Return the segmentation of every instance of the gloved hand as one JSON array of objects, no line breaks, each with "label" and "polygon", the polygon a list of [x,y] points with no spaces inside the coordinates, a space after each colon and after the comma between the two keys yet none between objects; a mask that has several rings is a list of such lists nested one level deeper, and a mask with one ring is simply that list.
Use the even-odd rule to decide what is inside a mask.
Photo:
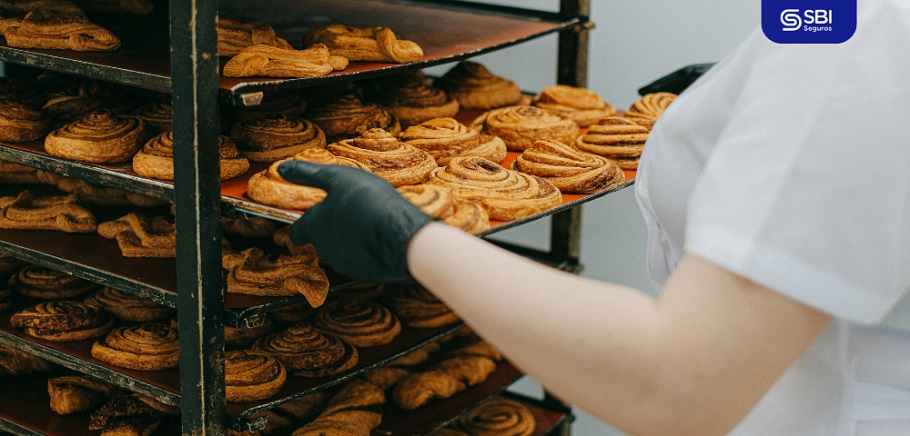
[{"label": "gloved hand", "polygon": [[338,165],[324,165],[301,161],[291,160],[280,165],[278,171],[282,178],[290,182],[320,188],[329,193],[325,200],[309,209],[291,226],[290,235],[296,244],[312,243],[320,255],[330,262],[336,271],[355,280],[371,282],[389,282],[403,279],[409,276],[406,259],[408,244],[415,233],[433,219],[399,195],[393,186],[380,177],[355,168]]}]

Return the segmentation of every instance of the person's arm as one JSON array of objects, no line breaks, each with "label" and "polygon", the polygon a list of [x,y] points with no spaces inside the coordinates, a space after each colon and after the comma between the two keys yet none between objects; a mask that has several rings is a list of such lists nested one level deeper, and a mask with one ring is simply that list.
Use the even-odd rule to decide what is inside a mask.
[{"label": "person's arm", "polygon": [[732,273],[694,255],[685,255],[656,299],[636,289],[591,280],[541,265],[441,224],[429,224],[416,233],[406,254],[411,274],[449,306],[480,335],[501,350],[508,359],[556,395],[630,434],[723,434],[740,421],[784,371],[826,327],[832,317]]}]

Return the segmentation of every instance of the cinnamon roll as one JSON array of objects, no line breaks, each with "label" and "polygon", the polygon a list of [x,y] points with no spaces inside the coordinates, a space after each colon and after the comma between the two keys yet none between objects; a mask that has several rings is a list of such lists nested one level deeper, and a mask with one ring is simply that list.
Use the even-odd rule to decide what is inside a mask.
[{"label": "cinnamon roll", "polygon": [[617,112],[614,106],[606,102],[597,94],[585,88],[562,85],[553,85],[545,88],[532,99],[532,105],[546,110],[556,115],[573,120],[581,127],[586,127],[605,117],[615,116]]},{"label": "cinnamon roll", "polygon": [[500,435],[521,436],[529,436],[535,433],[536,423],[534,417],[528,408],[519,402],[502,397],[495,397],[474,407],[456,420],[453,427],[464,432],[469,435],[478,436],[496,436]]},{"label": "cinnamon roll", "polygon": [[358,362],[358,353],[356,348],[342,339],[324,334],[314,329],[311,325],[304,323],[297,323],[280,332],[261,338],[254,343],[252,349],[270,354],[280,361],[292,375],[311,378],[328,376],[341,373],[353,367]]},{"label": "cinnamon roll", "polygon": [[21,20],[13,18],[5,20],[0,25],[8,46],[19,48],[58,49],[81,51],[113,51],[120,47],[120,40],[113,33],[101,26],[91,22],[78,8],[65,8],[43,7],[29,11]]},{"label": "cinnamon roll", "polygon": [[78,302],[64,300],[40,303],[34,306],[20,310],[11,316],[10,321],[12,326],[23,330],[28,335],[48,341],[63,342],[76,341],[95,338],[105,335],[113,326],[113,320],[108,317],[105,312],[96,306]]},{"label": "cinnamon roll", "polygon": [[246,157],[255,162],[274,162],[282,159],[289,158],[302,151],[311,148],[320,148],[325,147],[326,143],[325,133],[314,123],[300,118],[278,114],[269,114],[262,118],[250,119],[239,122],[232,127],[230,136],[237,142]]},{"label": "cinnamon roll", "polygon": [[472,128],[488,134],[500,137],[506,144],[509,150],[522,151],[530,147],[537,140],[554,140],[566,143],[572,143],[579,134],[580,130],[578,125],[572,120],[558,116],[538,107],[530,106],[512,106],[488,111],[473,121]]},{"label": "cinnamon roll", "polygon": [[406,185],[397,188],[399,194],[427,214],[441,220],[449,225],[470,233],[481,231],[490,227],[489,215],[483,208],[473,202],[457,199],[449,188],[440,185],[421,184],[417,185]]},{"label": "cinnamon roll", "polygon": [[398,285],[393,291],[390,297],[390,305],[392,310],[405,326],[421,328],[436,328],[454,324],[460,321],[457,315],[424,287],[416,285]]},{"label": "cinnamon roll", "polygon": [[257,21],[245,22],[223,17],[218,17],[217,22],[218,56],[229,57],[237,55],[244,49],[255,44],[261,44],[286,49],[292,49],[291,45],[285,40],[277,36],[273,28],[265,22]]},{"label": "cinnamon roll", "polygon": [[506,156],[507,150],[505,142],[499,137],[481,133],[476,130],[469,128],[453,118],[436,118],[408,128],[400,134],[400,140],[427,152],[434,158],[439,166],[447,165],[453,157],[464,156],[479,156],[496,163],[502,163]]},{"label": "cinnamon roll", "polygon": [[102,223],[98,225],[98,233],[103,237],[116,240],[122,253],[126,257],[142,257],[165,258],[176,256],[176,242],[175,225],[169,218],[162,216],[154,216],[150,218],[142,214],[136,213],[130,213],[116,220]]},{"label": "cinnamon roll", "polygon": [[139,151],[147,139],[147,131],[145,121],[138,117],[125,115],[115,115],[108,111],[104,110],[91,113],[82,119],[66,125],[48,134],[45,140],[45,150],[52,155],[72,160],[95,163],[121,163],[129,160]]},{"label": "cinnamon roll", "polygon": [[37,104],[32,104],[21,98],[7,95],[0,97],[0,141],[11,142],[21,142],[37,140],[46,134],[50,126],[50,119],[40,108]]},{"label": "cinnamon roll", "polygon": [[380,128],[396,136],[402,131],[398,119],[389,111],[376,104],[363,102],[352,94],[348,94],[343,96],[321,100],[310,105],[305,113],[305,117],[318,125],[325,133],[328,142],[334,142],[345,139],[354,138],[373,128]]},{"label": "cinnamon roll", "polygon": [[132,323],[159,322],[173,317],[176,313],[175,309],[155,302],[146,298],[131,294],[109,287],[105,287],[88,296],[84,301],[88,304],[98,306],[119,320]]},{"label": "cinnamon roll", "polygon": [[[148,141],[132,159],[132,168],[138,175],[156,179],[174,181],[174,152],[173,147],[174,143],[173,130],[169,130],[158,135]],[[220,159],[219,164],[221,181],[236,177],[246,172],[250,166],[248,159],[240,154],[237,147],[232,139],[226,136],[220,135],[218,144]]]},{"label": "cinnamon roll", "polygon": [[96,219],[92,213],[83,207],[77,204],[77,196],[73,194],[62,196],[36,196],[29,190],[22,190],[17,197],[0,197],[0,228],[13,229],[26,229],[57,230],[72,233],[90,233],[96,230]]},{"label": "cinnamon roll", "polygon": [[601,120],[588,128],[586,132],[575,141],[575,147],[581,151],[602,156],[615,162],[624,170],[637,170],[638,162],[649,134],[648,129],[627,119],[618,117],[611,117]]},{"label": "cinnamon roll", "polygon": [[137,325],[116,327],[104,338],[95,342],[90,350],[92,356],[111,365],[143,371],[161,370],[178,367],[179,362],[179,344],[176,330],[165,324],[157,323],[144,323]]},{"label": "cinnamon roll", "polygon": [[420,183],[427,180],[431,171],[438,167],[435,160],[427,153],[415,147],[399,141],[393,134],[381,129],[370,129],[357,138],[339,141],[328,145],[327,150],[336,155],[355,160],[367,166],[372,172],[386,180],[395,186]]},{"label": "cinnamon roll", "polygon": [[643,95],[642,97],[635,101],[625,113],[624,116],[641,125],[645,126],[650,130],[656,120],[672,102],[676,99],[677,95],[669,92],[657,92]]},{"label": "cinnamon roll", "polygon": [[304,50],[298,50],[287,48],[281,48],[263,44],[255,44],[245,48],[226,63],[222,70],[222,74],[226,77],[252,77],[256,76],[294,78],[307,78],[324,76],[336,70],[342,70],[348,66],[348,60],[343,57],[331,55],[327,47],[321,44],[316,44]]},{"label": "cinnamon roll", "polygon": [[286,368],[277,360],[265,352],[242,350],[225,351],[224,359],[225,365],[225,396],[227,402],[247,402],[263,400],[276,394],[285,384],[287,377]]},{"label": "cinnamon roll", "polygon": [[513,169],[521,172],[538,176],[547,180],[563,192],[586,194],[597,192],[614,186],[624,181],[625,177],[623,172],[616,163],[597,155],[578,151],[561,142],[541,140],[518,156],[513,164]]},{"label": "cinnamon roll", "polygon": [[397,317],[386,307],[376,302],[369,300],[347,299],[328,303],[318,310],[312,324],[322,332],[339,337],[358,347],[372,347],[387,344],[393,340],[401,331],[401,324]]},{"label": "cinnamon roll", "polygon": [[379,88],[376,99],[388,109],[399,121],[403,129],[436,118],[454,117],[459,111],[459,103],[442,90],[431,85],[423,74],[411,74],[403,76]]},{"label": "cinnamon roll", "polygon": [[419,45],[412,41],[398,39],[391,29],[384,27],[356,28],[339,24],[326,24],[315,29],[306,37],[305,42],[307,46],[320,43],[325,44],[333,55],[342,56],[353,61],[370,61],[403,63],[416,62],[423,59],[423,51]]},{"label": "cinnamon roll", "polygon": [[173,109],[170,99],[164,98],[152,101],[141,106],[133,112],[134,115],[144,120],[147,126],[152,134],[159,134],[173,129]]},{"label": "cinnamon roll", "polygon": [[511,105],[519,103],[522,97],[521,91],[517,84],[510,80],[494,75],[482,64],[472,61],[461,61],[435,81],[434,85],[440,88],[457,100],[462,109],[474,109],[487,110]]},{"label": "cinnamon roll", "polygon": [[47,300],[56,300],[73,299],[89,294],[100,287],[96,284],[61,271],[54,270],[37,265],[27,265],[16,274],[11,277],[8,283],[11,289],[23,297]]},{"label": "cinnamon roll", "polygon": [[254,247],[238,252],[224,254],[222,258],[223,268],[228,271],[226,283],[227,292],[251,295],[270,296],[291,296],[303,294],[312,307],[320,307],[328,294],[329,282],[325,272],[319,265],[318,256],[304,254],[292,255],[278,254],[266,255],[260,248]]},{"label": "cinnamon roll", "polygon": [[139,194],[118,189],[106,187],[89,183],[83,180],[60,176],[55,178],[56,187],[64,192],[76,195],[80,202],[93,205],[104,206],[120,206],[153,207],[162,206],[166,202]]},{"label": "cinnamon roll", "polygon": [[476,203],[486,210],[492,220],[509,221],[553,208],[563,204],[559,189],[543,178],[506,169],[499,165],[479,157],[459,157],[454,159],[445,167],[441,167],[434,171],[427,183],[445,186],[451,189],[456,198]]},{"label": "cinnamon roll", "polygon": [[105,402],[115,393],[115,388],[111,385],[100,380],[84,376],[61,376],[47,379],[47,388],[50,399],[50,407],[55,413],[63,415],[88,411],[93,409]]}]

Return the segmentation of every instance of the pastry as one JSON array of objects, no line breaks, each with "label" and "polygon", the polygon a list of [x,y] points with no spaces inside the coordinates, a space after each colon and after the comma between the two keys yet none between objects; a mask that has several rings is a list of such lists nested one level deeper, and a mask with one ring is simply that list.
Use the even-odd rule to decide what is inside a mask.
[{"label": "pastry", "polygon": [[276,230],[276,226],[275,222],[267,218],[256,216],[232,218],[222,217],[221,221],[222,227],[222,233],[226,235],[231,235],[249,238],[272,238]]},{"label": "pastry", "polygon": [[328,303],[317,311],[313,321],[314,327],[327,334],[339,337],[358,347],[372,347],[390,343],[401,331],[401,323],[393,313],[386,307],[373,301],[367,300],[347,299]]},{"label": "pastry", "polygon": [[277,36],[273,28],[265,22],[257,21],[245,22],[223,17],[218,17],[217,22],[218,56],[231,57],[237,55],[244,49],[255,44],[260,44],[285,49],[294,49],[287,41]]},{"label": "pastry", "polygon": [[316,101],[309,105],[304,115],[309,120],[315,123],[324,131],[328,142],[335,142],[340,140],[354,138],[373,128],[379,128],[397,136],[401,130],[400,123],[392,113],[376,104],[363,102],[352,94],[348,94],[343,96]]},{"label": "pastry", "polygon": [[269,335],[259,339],[254,343],[252,349],[268,353],[278,359],[292,375],[304,377],[321,377],[339,374],[352,368],[358,362],[358,353],[356,348],[341,338],[326,335],[316,330],[310,325],[306,323],[297,323],[280,332]]},{"label": "pastry", "polygon": [[236,327],[225,325],[224,330],[224,337],[225,347],[229,349],[249,349],[255,341],[274,331],[274,323],[271,316],[265,315],[262,322],[252,327]]},{"label": "pastry", "polygon": [[[292,159],[285,159],[274,163],[267,169],[251,176],[248,182],[247,195],[255,201],[267,205],[289,209],[305,210],[324,200],[327,192],[318,188],[291,183],[283,179],[278,172],[278,167],[284,162]],[[295,155],[293,159],[325,164],[345,165],[370,171],[368,167],[354,160],[339,156],[335,156],[324,148],[309,148]]]},{"label": "pastry", "polygon": [[263,400],[276,394],[285,384],[287,377],[286,369],[278,360],[266,353],[256,351],[238,350],[225,351],[224,357],[225,367],[225,396],[227,402],[247,402]]},{"label": "pastry", "polygon": [[617,115],[616,108],[603,100],[599,95],[585,88],[562,85],[553,85],[545,88],[532,99],[531,105],[544,109],[553,114],[573,120],[581,127],[586,127],[603,118]]},{"label": "pastry", "polygon": [[376,100],[389,110],[399,121],[403,129],[436,118],[454,117],[458,113],[459,105],[457,101],[438,88],[431,85],[423,74],[410,74],[399,77],[395,80],[380,87]]},{"label": "pastry", "polygon": [[[299,397],[297,397],[282,403],[274,408],[255,413],[249,416],[250,421],[263,418],[266,420],[265,427],[261,430],[262,434],[277,434],[276,431],[298,426],[302,423],[312,421],[323,409],[329,397],[329,393],[325,391],[316,391]],[[249,435],[249,433],[236,433],[239,435]]]},{"label": "pastry", "polygon": [[601,120],[588,128],[588,130],[575,141],[575,147],[581,151],[605,157],[615,162],[624,170],[635,170],[649,134],[649,130],[645,127],[637,124],[625,118],[611,117]]},{"label": "pastry", "polygon": [[239,122],[250,119],[261,118],[271,114],[280,114],[291,117],[301,117],[307,106],[307,102],[302,98],[300,94],[292,92],[274,92],[272,93],[264,93],[261,99],[257,104],[249,106],[236,106],[223,109],[223,113],[233,122]]},{"label": "pastry", "polygon": [[134,115],[144,120],[147,126],[152,134],[159,134],[173,129],[173,108],[170,99],[164,98],[152,101],[141,106],[132,113]]},{"label": "pastry", "polygon": [[57,49],[80,51],[113,51],[120,47],[120,40],[112,33],[103,27],[89,21],[86,16],[76,9],[63,9],[50,7],[31,10],[21,19],[7,19],[0,22],[0,28],[6,40],[8,46],[18,48]]},{"label": "pastry", "polygon": [[46,300],[55,300],[74,299],[85,295],[98,289],[99,285],[89,281],[71,275],[65,272],[54,270],[37,265],[27,265],[9,279],[9,288],[23,297]]},{"label": "pastry", "polygon": [[93,205],[104,206],[120,206],[153,207],[161,206],[166,204],[164,201],[151,198],[137,193],[91,184],[83,180],[60,176],[56,178],[55,183],[58,189],[64,192],[76,195],[80,202]]},{"label": "pastry", "polygon": [[624,117],[634,122],[647,128],[650,130],[653,126],[657,119],[664,111],[675,99],[678,95],[668,92],[657,92],[643,95],[642,97],[635,101],[625,113]]},{"label": "pastry", "polygon": [[533,415],[527,407],[516,401],[502,397],[495,397],[474,407],[456,420],[453,427],[472,436],[498,436],[502,435],[519,436],[529,436],[533,434],[536,427],[536,422]]},{"label": "pastry", "polygon": [[348,63],[347,58],[331,55],[326,47],[321,44],[316,44],[304,50],[287,49],[261,44],[254,44],[244,49],[228,61],[222,70],[222,74],[226,77],[251,77],[256,76],[294,78],[305,78],[325,76],[333,71],[346,69]]},{"label": "pastry", "polygon": [[0,160],[0,183],[9,184],[55,184],[57,177],[55,174],[16,163]]},{"label": "pastry", "polygon": [[369,61],[406,63],[422,61],[424,53],[420,46],[413,41],[398,39],[391,29],[383,27],[357,28],[334,23],[324,25],[316,28],[305,38],[305,44],[309,45],[321,43],[327,46],[332,55],[342,56],[353,61]]},{"label": "pastry", "polygon": [[134,393],[132,394],[114,396],[91,414],[88,429],[95,431],[101,431],[101,436],[150,436],[160,425],[164,413],[150,405],[149,401]]},{"label": "pastry", "polygon": [[520,154],[513,163],[513,169],[521,172],[538,176],[544,178],[565,193],[589,194],[609,188],[625,181],[625,175],[616,163],[598,155],[578,151],[561,142],[541,140]]},{"label": "pastry", "polygon": [[440,88],[458,101],[462,109],[472,109],[487,110],[517,104],[522,98],[522,93],[517,84],[507,79],[494,75],[482,64],[472,61],[461,61],[435,81],[434,85]]},{"label": "pastry", "polygon": [[303,294],[312,307],[320,307],[328,294],[329,284],[325,271],[319,266],[318,256],[304,254],[292,255],[278,254],[266,255],[261,249],[254,247],[238,253],[227,253],[222,256],[223,268],[228,271],[226,285],[226,292],[265,296],[291,296]]},{"label": "pastry", "polygon": [[25,374],[47,372],[55,367],[52,363],[27,352],[14,348],[11,346],[0,343],[0,376],[11,375],[21,375]]},{"label": "pastry", "polygon": [[324,132],[316,125],[310,121],[295,117],[278,114],[269,114],[262,118],[249,119],[239,122],[232,127],[230,136],[239,146],[244,156],[255,162],[274,162],[282,159],[289,158],[302,151],[311,148],[321,148],[326,146],[326,138]]},{"label": "pastry", "polygon": [[157,323],[144,323],[136,325],[116,327],[103,338],[94,343],[91,349],[91,355],[97,359],[115,366],[144,371],[161,370],[178,367],[179,361],[179,344],[176,330],[165,324]]},{"label": "pastry", "polygon": [[368,130],[358,137],[329,144],[326,149],[336,156],[340,156],[355,160],[367,166],[372,172],[386,180],[395,186],[420,183],[427,180],[431,171],[437,168],[435,160],[427,153],[415,147],[399,141],[393,134],[378,128]]},{"label": "pastry", "polygon": [[90,233],[95,231],[96,225],[96,220],[93,214],[83,207],[77,204],[77,197],[73,194],[62,196],[48,196],[44,197],[36,196],[29,190],[22,190],[17,197],[0,197],[0,228],[18,229],[58,230],[70,233]]},{"label": "pastry", "polygon": [[393,312],[405,326],[421,328],[436,328],[454,324],[460,321],[457,315],[424,287],[415,284],[411,285],[399,284],[392,292],[390,299],[390,306]]},{"label": "pastry", "polygon": [[496,163],[502,163],[508,151],[505,142],[499,137],[481,133],[476,130],[469,128],[453,118],[436,118],[408,128],[400,134],[400,140],[428,152],[436,161],[439,166],[447,165],[453,157],[464,156],[479,156]]},{"label": "pastry", "polygon": [[56,413],[61,415],[89,411],[106,402],[115,392],[114,387],[100,380],[84,376],[61,376],[47,379],[47,388],[50,399],[50,408]]},{"label": "pastry", "polygon": [[106,110],[94,112],[79,120],[64,126],[48,134],[45,140],[45,150],[52,155],[72,160],[95,163],[121,163],[129,160],[140,150],[147,139],[147,131],[145,121],[135,116],[115,115]]},{"label": "pastry", "polygon": [[155,216],[150,218],[144,215],[134,212],[126,215],[116,220],[104,222],[98,225],[98,233],[103,237],[116,240],[122,253],[126,257],[146,257],[161,258],[176,257],[176,242],[175,225],[169,218],[162,216]]},{"label": "pastry", "polygon": [[154,9],[154,4],[153,0],[78,0],[79,3],[85,10],[112,13],[119,13],[144,16],[150,14]]},{"label": "pastry", "polygon": [[86,297],[84,302],[101,308],[119,320],[134,323],[139,323],[161,321],[171,318],[176,314],[175,309],[155,302],[147,298],[131,294],[109,287],[105,287]]},{"label": "pastry", "polygon": [[93,112],[106,110],[118,115],[127,114],[135,109],[135,104],[133,99],[126,95],[122,88],[116,87],[108,83],[95,80],[83,80],[75,82],[67,77],[61,79],[65,84],[59,86],[46,97],[41,110],[53,119],[53,128],[58,128],[64,125],[80,120]]},{"label": "pastry", "polygon": [[562,198],[559,189],[543,178],[506,169],[499,165],[478,157],[459,157],[451,160],[448,166],[435,169],[428,183],[445,186],[451,189],[456,198],[476,203],[486,210],[491,220],[509,221],[553,208],[562,204]]},{"label": "pastry", "polygon": [[489,215],[482,207],[473,202],[457,199],[449,188],[441,185],[420,184],[416,185],[407,185],[397,188],[399,194],[427,214],[441,220],[449,225],[470,233],[486,230],[490,227]]},{"label": "pastry", "polygon": [[382,409],[386,402],[386,396],[381,388],[361,379],[355,379],[348,382],[336,393],[332,396],[325,408],[314,420],[293,432],[291,436],[360,435],[367,435],[382,422]]},{"label": "pastry", "polygon": [[46,134],[50,126],[50,118],[43,112],[38,105],[14,96],[0,96],[0,141],[9,142],[22,142],[40,139]]},{"label": "pastry", "polygon": [[113,321],[98,307],[79,302],[69,301],[52,301],[41,303],[19,311],[13,314],[10,319],[11,326],[25,330],[26,334],[44,340],[58,342],[66,342],[97,338],[107,333],[113,326]]},{"label": "pastry", "polygon": [[543,109],[532,106],[512,106],[488,111],[473,121],[472,128],[488,134],[500,137],[506,143],[507,149],[515,151],[522,151],[530,147],[536,140],[554,140],[569,144],[573,143],[580,131],[579,127],[574,121],[551,113]]},{"label": "pastry", "polygon": [[[132,163],[132,168],[138,175],[156,179],[174,181],[174,132],[170,130],[160,134],[149,140],[133,158]],[[219,164],[221,181],[236,177],[246,172],[250,166],[248,159],[240,154],[237,147],[232,139],[226,136],[220,135],[218,144],[220,160]]]}]

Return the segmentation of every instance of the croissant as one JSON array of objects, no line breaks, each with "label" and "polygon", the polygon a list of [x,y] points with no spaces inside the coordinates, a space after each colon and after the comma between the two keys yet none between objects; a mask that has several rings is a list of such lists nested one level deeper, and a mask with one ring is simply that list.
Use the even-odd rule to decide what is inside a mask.
[{"label": "croissant", "polygon": [[56,300],[71,299],[85,295],[97,289],[100,285],[71,275],[67,273],[32,264],[26,266],[10,278],[9,283],[10,288],[23,297],[47,300]]},{"label": "croissant", "polygon": [[101,308],[118,319],[127,322],[138,323],[160,321],[171,318],[175,315],[175,309],[155,302],[146,298],[131,294],[109,287],[105,287],[86,297],[84,302]]},{"label": "croissant", "polygon": [[83,207],[77,204],[77,196],[72,194],[61,196],[50,196],[42,197],[36,196],[29,190],[22,190],[17,197],[0,197],[0,228],[13,229],[27,229],[58,230],[70,233],[90,233],[96,230],[96,219],[92,213]]},{"label": "croissant", "polygon": [[50,407],[56,414],[71,414],[91,410],[108,400],[116,390],[112,386],[100,380],[83,376],[61,376],[48,379],[47,388],[50,399]]},{"label": "croissant", "polygon": [[560,142],[540,140],[519,155],[513,163],[513,169],[541,177],[547,180],[563,192],[588,194],[612,187],[624,181],[625,175],[617,164],[607,159],[597,155],[578,151]]},{"label": "croissant", "polygon": [[424,122],[418,125],[409,127],[399,135],[401,141],[414,146],[427,152],[434,158],[439,166],[446,166],[452,158],[460,156],[479,156],[496,163],[502,163],[507,155],[507,148],[505,143],[501,138],[487,134],[482,134],[476,130],[469,128],[453,118],[436,118]]},{"label": "croissant", "polygon": [[27,335],[48,341],[63,342],[91,339],[104,335],[113,327],[113,321],[98,307],[79,302],[67,301],[53,301],[43,303],[18,311],[11,316],[10,322],[13,327],[23,329]]},{"label": "croissant", "polygon": [[365,103],[350,93],[340,97],[318,101],[308,107],[305,113],[306,118],[317,124],[325,133],[328,142],[335,142],[340,140],[354,138],[373,128],[379,128],[397,136],[401,130],[400,122],[392,113],[376,104]]},{"label": "croissant", "polygon": [[616,115],[616,108],[603,100],[599,95],[585,88],[562,85],[553,85],[545,88],[532,99],[532,105],[546,110],[551,113],[573,120],[581,127],[586,127],[604,118]]},{"label": "croissant", "polygon": [[98,225],[98,233],[103,237],[116,240],[123,255],[127,257],[145,257],[164,258],[176,256],[176,243],[175,224],[164,216],[155,216],[150,219],[144,215],[133,212],[113,221],[104,222]]},{"label": "croissant", "polygon": [[293,49],[291,45],[284,39],[277,37],[273,28],[266,23],[261,21],[243,22],[229,18],[219,17],[217,23],[218,50],[219,56],[234,56],[240,53],[244,49],[255,44],[261,44],[275,47],[283,49]]},{"label": "croissant", "polygon": [[576,148],[585,152],[602,156],[616,162],[620,168],[627,170],[633,170],[637,169],[639,159],[643,151],[649,132],[647,128],[625,118],[615,117],[608,117],[589,127],[585,134],[578,137],[575,143]]},{"label": "croissant", "polygon": [[580,130],[578,125],[572,120],[558,116],[538,107],[530,106],[511,106],[488,111],[473,121],[472,128],[488,134],[500,137],[506,143],[508,150],[523,151],[531,146],[538,140],[554,140],[569,144],[573,142],[579,134]]},{"label": "croissant", "polygon": [[104,338],[95,342],[91,349],[91,355],[100,360],[121,367],[144,371],[167,369],[177,367],[179,363],[179,345],[176,330],[164,324],[158,323],[144,323],[137,325],[116,327]]},{"label": "croissant", "polygon": [[50,119],[40,109],[37,104],[31,104],[21,98],[10,96],[1,96],[0,101],[0,141],[17,142],[33,141],[43,137],[47,132],[50,126]]},{"label": "croissant", "polygon": [[[150,139],[132,159],[132,168],[139,175],[151,178],[170,181],[174,180],[174,130],[169,130]],[[219,164],[221,181],[236,177],[246,172],[250,168],[249,160],[241,155],[236,145],[232,139],[220,134],[218,143],[220,159]]]},{"label": "croissant", "polygon": [[112,33],[106,29],[89,21],[78,9],[60,9],[52,7],[31,10],[21,19],[6,19],[0,25],[8,46],[20,48],[55,49],[65,49],[77,51],[113,51],[120,47],[120,40]]},{"label": "croissant", "polygon": [[398,336],[401,331],[401,324],[397,317],[386,307],[374,301],[353,299],[347,299],[328,303],[319,308],[313,321],[314,327],[327,334],[339,337],[358,347],[371,347],[388,344]]},{"label": "croissant", "polygon": [[320,43],[303,50],[285,49],[262,44],[254,44],[244,49],[238,54],[232,57],[225,65],[222,72],[225,77],[251,77],[255,76],[297,78],[304,78],[324,76],[336,70],[342,70],[347,67],[347,58],[331,55],[326,47]]},{"label": "croissant", "polygon": [[90,114],[79,120],[64,126],[48,134],[45,140],[45,150],[51,155],[73,160],[94,163],[121,163],[129,160],[138,152],[146,141],[148,132],[145,121],[135,116],[121,115],[115,115],[105,109]]},{"label": "croissant", "polygon": [[293,432],[292,436],[356,435],[367,435],[381,423],[382,417],[381,411],[386,401],[385,394],[382,389],[370,383],[360,379],[354,379],[345,384],[336,394],[332,396],[325,408],[314,420]]},{"label": "croissant", "polygon": [[462,109],[474,109],[487,110],[517,104],[522,98],[522,93],[517,84],[507,79],[494,75],[482,64],[472,61],[461,61],[435,81],[434,85],[440,88],[457,100]]},{"label": "croissant", "polygon": [[520,436],[529,436],[533,434],[536,428],[536,422],[534,416],[527,407],[516,401],[502,397],[495,397],[476,406],[458,418],[452,428],[466,432],[464,434],[480,436],[497,436],[501,435]]},{"label": "croissant", "polygon": [[286,369],[281,363],[269,354],[257,351],[237,350],[225,351],[225,394],[227,402],[246,402],[263,400],[276,394],[285,384],[287,377]]},{"label": "croissant", "polygon": [[292,375],[306,377],[322,377],[341,373],[353,367],[358,362],[358,353],[355,347],[340,338],[323,334],[307,323],[298,323],[289,327],[284,331],[261,338],[256,341],[252,348],[272,355],[280,361]]},{"label": "croissant", "polygon": [[311,148],[320,148],[325,147],[326,143],[325,133],[313,122],[295,117],[278,114],[270,114],[260,118],[254,118],[241,121],[234,125],[231,130],[231,138],[237,142],[246,157],[255,162],[274,162],[281,159],[289,158],[302,151]]},{"label": "croissant", "polygon": [[420,183],[427,180],[431,172],[438,167],[435,160],[427,153],[415,147],[399,141],[393,134],[378,128],[368,130],[358,137],[329,144],[326,148],[333,154],[357,161],[368,167],[372,172],[388,181],[395,186],[399,186]]},{"label": "croissant", "polygon": [[450,189],[442,185],[420,184],[418,185],[406,185],[396,188],[399,194],[427,214],[441,220],[451,226],[470,233],[477,232],[488,229],[490,225],[489,215],[482,207],[473,202],[457,199]]},{"label": "croissant", "polygon": [[328,294],[329,282],[325,272],[319,265],[316,254],[279,255],[266,255],[261,249],[254,247],[238,253],[224,253],[222,265],[228,272],[226,287],[227,292],[254,295],[285,296],[304,295],[313,308],[321,306]]},{"label": "croissant", "polygon": [[333,55],[341,56],[354,61],[375,61],[404,63],[422,61],[424,53],[420,46],[412,41],[398,39],[391,29],[384,27],[358,28],[337,24],[328,24],[316,28],[307,36],[305,43],[309,45],[321,43],[326,45]]}]

